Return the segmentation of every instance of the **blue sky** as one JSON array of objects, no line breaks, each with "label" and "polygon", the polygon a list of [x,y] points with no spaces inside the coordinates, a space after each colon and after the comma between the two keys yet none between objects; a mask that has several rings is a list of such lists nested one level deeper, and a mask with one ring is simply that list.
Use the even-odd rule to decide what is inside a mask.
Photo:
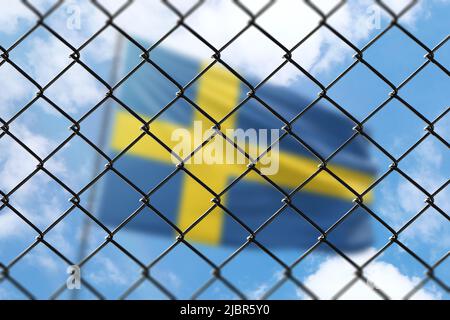
[{"label": "blue sky", "polygon": [[[10,125],[11,132],[28,145],[41,157],[45,157],[70,135],[70,122],[57,113],[48,103],[40,99]],[[423,63],[426,52],[395,27],[364,53],[364,59],[397,86]],[[40,172],[16,192],[9,202],[40,228],[44,229],[69,208],[71,195],[44,174]],[[426,124],[398,101],[393,101],[367,123],[370,135],[397,158],[424,135]],[[70,50],[41,28],[10,53],[10,58],[42,84],[46,83],[69,63]],[[391,89],[363,65],[358,65],[327,93],[361,121],[386,99]],[[11,275],[38,298],[47,298],[67,280],[66,263],[40,243],[11,269]],[[83,268],[82,276],[108,298],[118,298],[141,275],[138,266],[110,243]],[[211,277],[211,268],[183,245],[179,245],[153,268],[152,275],[179,298],[187,298]],[[424,276],[424,268],[400,247],[393,245],[367,269],[367,277],[389,296],[401,298]],[[396,229],[400,228],[423,207],[424,194],[395,172],[375,188],[375,202],[370,208]],[[245,250],[223,270],[223,276],[251,298],[258,298],[279,280],[282,274],[282,267],[260,250]],[[337,38],[324,31],[294,52],[294,58],[323,83],[327,84],[352,63],[352,52]],[[76,120],[103,98],[106,91],[95,79],[77,65],[46,91],[46,95]],[[431,121],[448,108],[450,103],[449,76],[430,63],[422,72],[402,88],[399,95]],[[293,274],[321,297],[330,298],[352,279],[351,268],[341,257],[314,252],[293,270]],[[430,265],[447,253],[450,243],[450,226],[447,220],[435,210],[429,208],[399,239]],[[448,148],[431,136],[401,162],[400,168],[429,192],[433,192],[448,181],[450,169],[447,164]],[[281,62],[282,53],[254,29],[224,52],[223,58],[238,69],[257,77],[263,77]],[[449,35],[450,5],[447,0],[424,2],[403,19],[402,24],[431,49]],[[90,181],[95,152],[76,137],[45,166],[73,190],[78,191]],[[57,29],[75,46],[79,46],[102,25],[105,17],[85,1],[73,1],[55,12],[48,20],[49,25]],[[246,23],[246,17],[238,14],[235,7],[213,1],[188,22],[214,44],[221,44]],[[0,263],[7,265],[33,242],[37,234],[7,208],[0,211]],[[0,140],[0,189],[5,192],[14,188],[37,164],[25,151],[7,136]],[[8,120],[33,98],[37,89],[5,63],[0,68],[0,80],[5,89],[0,96],[0,118]],[[151,10],[155,18],[140,22],[146,5],[139,3],[117,21],[119,25],[138,38],[158,39],[177,19],[163,8]],[[282,6],[261,17],[261,24],[290,47],[300,37],[283,31],[296,29],[303,35],[317,19],[309,12],[292,12],[280,18]],[[76,261],[84,213],[76,208],[47,235],[46,240],[71,260]],[[329,22],[361,47],[380,30],[362,29],[366,11],[363,1],[350,1],[350,5]],[[150,263],[172,244],[172,240],[125,230],[114,239],[142,261]],[[117,33],[110,28],[83,50],[83,61],[107,80]],[[0,17],[0,23],[9,26],[0,32],[0,46],[7,48],[32,25],[35,18],[21,4],[13,2],[10,9]],[[291,87],[312,100],[320,90],[292,67],[286,67],[271,81]],[[164,44],[170,48],[185,40],[185,54],[205,58],[212,54],[181,30]],[[390,233],[373,219],[373,228],[377,236],[372,248],[351,257],[363,263],[388,242]],[[215,263],[220,263],[238,248],[224,247],[214,248],[194,245]],[[215,282],[200,298],[235,298],[234,294],[219,282]],[[163,293],[146,281],[129,298],[164,298]],[[291,282],[287,282],[271,298],[305,298],[304,294]],[[82,131],[89,139],[97,139],[100,113],[96,112],[83,124]],[[423,298],[450,298],[443,290],[430,283],[416,295]],[[101,244],[107,234],[95,226],[90,233],[89,253]],[[6,281],[0,284],[0,298],[24,298],[22,294]],[[434,55],[445,68],[450,69],[450,44],[446,43]],[[276,255],[288,264],[294,262],[305,250],[277,250]],[[67,29],[67,16],[72,17],[74,8],[81,8],[81,30]],[[373,297],[373,293],[363,284],[358,284],[343,297]],[[387,171],[390,161],[373,147],[372,152],[380,173]],[[447,213],[450,207],[448,188],[435,197],[435,204]],[[448,141],[448,115],[436,124],[435,131]],[[448,284],[450,270],[448,260],[436,270],[436,275]],[[215,19],[219,20],[228,14],[237,17],[218,28],[208,28]],[[79,296],[83,298],[93,297],[84,287]],[[35,3],[42,9],[52,2],[41,0]],[[159,28],[145,28],[151,20]],[[381,28],[389,23],[383,15]]]}]

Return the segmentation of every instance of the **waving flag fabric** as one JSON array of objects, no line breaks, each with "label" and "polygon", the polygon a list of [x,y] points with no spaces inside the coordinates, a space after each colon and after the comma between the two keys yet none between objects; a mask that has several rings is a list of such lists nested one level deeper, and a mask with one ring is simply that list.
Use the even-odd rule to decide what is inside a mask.
[{"label": "waving flag fabric", "polygon": [[[357,193],[364,192],[373,181],[374,168],[369,158],[368,146],[362,138],[356,138],[334,157],[327,167],[335,176],[324,170],[317,174],[320,161],[298,140],[289,135],[282,139],[280,144],[262,157],[256,169],[263,169],[262,163],[277,159],[276,173],[267,175],[267,179],[253,171],[243,175],[248,169],[248,163],[235,163],[225,160],[226,145],[232,144],[217,134],[213,140],[220,139],[224,148],[213,150],[208,144],[200,148],[204,141],[202,136],[219,122],[221,133],[228,129],[253,130],[266,133],[267,147],[276,139],[276,130],[286,126],[282,119],[291,120],[301,113],[308,103],[299,92],[268,84],[257,91],[257,98],[248,97],[249,88],[227,69],[217,64],[210,68],[176,99],[176,93],[181,90],[168,77],[184,87],[209,65],[183,56],[169,50],[158,48],[149,55],[157,68],[147,63],[136,71],[124,84],[118,97],[123,104],[116,107],[110,129],[110,142],[108,147],[112,157],[120,155],[114,165],[115,172],[110,171],[104,179],[99,211],[100,220],[114,228],[126,221],[126,230],[138,230],[160,236],[176,237],[178,233],[169,224],[174,224],[184,233],[187,241],[211,245],[242,245],[253,230],[258,230],[256,239],[267,246],[287,248],[303,248],[313,245],[321,234],[319,230],[328,230],[354,206],[355,194],[337,180],[343,181]],[[291,129],[303,142],[325,159],[353,135],[354,123],[332,110],[333,106],[322,103],[314,106],[300,116]],[[368,214],[358,207],[335,226],[327,239],[344,250],[356,250],[370,245],[372,239]],[[174,133],[181,129],[193,138],[188,143],[192,150],[201,149],[202,153],[197,154],[184,164],[185,170],[176,166],[171,150],[184,159],[188,154],[176,150],[181,140],[174,139]],[[124,68],[131,71],[140,61],[141,51],[130,45],[126,51]],[[290,198],[292,206],[281,200],[301,185],[301,189]],[[256,151],[249,143],[238,144],[242,151]],[[142,192],[150,194],[147,205],[142,203]],[[364,198],[367,203],[373,200],[369,192]],[[243,154],[236,152],[235,159]]]}]

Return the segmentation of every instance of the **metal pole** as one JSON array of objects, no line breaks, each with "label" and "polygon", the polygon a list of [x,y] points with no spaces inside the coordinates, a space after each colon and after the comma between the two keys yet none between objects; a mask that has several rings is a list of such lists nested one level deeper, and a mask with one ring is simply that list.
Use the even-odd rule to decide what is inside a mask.
[{"label": "metal pole", "polygon": [[[109,83],[114,85],[117,81],[120,63],[122,58],[122,52],[124,41],[123,37],[119,34],[118,34],[115,47],[114,49],[116,53],[112,61],[112,67],[109,78]],[[104,109],[100,123],[100,131],[97,144],[101,150],[106,146],[107,140],[106,128],[111,118],[112,113],[108,110],[112,104],[112,100],[110,99],[104,103]],[[81,261],[85,256],[88,248],[89,238],[92,227],[92,220],[86,216],[83,222],[79,251],[78,249],[78,257],[77,261]],[[98,185],[94,184],[91,188],[88,198],[87,209],[91,213],[94,209],[94,205],[98,192]],[[102,164],[103,157],[98,153],[96,153],[91,180],[95,179]],[[79,296],[79,290],[73,290],[71,300],[77,300]]]}]

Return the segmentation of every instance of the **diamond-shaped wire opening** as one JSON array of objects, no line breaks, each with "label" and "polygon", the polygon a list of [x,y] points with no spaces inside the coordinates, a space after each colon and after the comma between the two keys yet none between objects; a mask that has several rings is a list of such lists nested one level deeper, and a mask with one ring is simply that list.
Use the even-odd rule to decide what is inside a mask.
[{"label": "diamond-shaped wire opening", "polygon": [[262,79],[268,77],[273,71],[276,68],[284,62],[283,56],[285,52],[268,38],[264,35],[255,27],[250,27],[224,50],[221,54],[221,58],[229,65],[240,73],[248,82],[254,86]]},{"label": "diamond-shaped wire opening", "polygon": [[325,159],[330,156],[349,139],[355,134],[354,127],[357,125],[352,120],[347,118],[340,110],[335,109],[334,105],[323,99],[305,111],[292,125],[292,132],[302,140],[316,153]]},{"label": "diamond-shaped wire opening", "polygon": [[282,265],[263,251],[255,244],[251,244],[242,251],[237,255],[236,255],[221,268],[221,276],[222,276],[229,281],[241,292],[250,299],[260,299],[268,290],[272,286],[276,283],[284,269]]},{"label": "diamond-shaped wire opening", "polygon": [[[126,70],[124,61],[126,57],[129,64],[132,62],[136,65],[141,61],[140,57],[125,56],[128,46],[132,46],[131,42],[121,33],[111,26],[109,26],[104,29],[99,30],[99,34],[93,38],[89,38],[88,42],[83,43],[80,52],[79,61],[89,69],[93,71],[96,75],[111,86],[117,84],[111,82],[117,82],[124,77],[131,70]],[[99,52],[98,48],[107,48],[107,50],[100,50]]]},{"label": "diamond-shaped wire opening", "polygon": [[[42,171],[38,171],[23,185],[8,197],[11,204],[37,227],[41,230],[43,230],[57,219],[69,207],[69,203],[62,201],[61,199],[68,199],[72,197],[70,193],[54,179]],[[29,200],[31,196],[33,200],[33,205],[29,205]]]},{"label": "diamond-shaped wire opening", "polygon": [[384,177],[373,189],[374,199],[384,199],[383,203],[369,203],[365,205],[371,210],[387,223],[390,227],[397,231],[420,211],[426,205],[425,201],[428,197],[425,193],[399,173],[387,171],[389,172],[386,177],[385,173],[379,175]]},{"label": "diamond-shaped wire opening", "polygon": [[[83,231],[85,219],[88,219],[84,212],[74,206],[67,205],[61,210],[59,210],[58,215],[60,220],[58,224],[49,226],[44,230],[46,231],[45,240],[49,243],[69,260],[78,263],[80,258],[79,253],[79,238]],[[99,233],[96,229],[93,221],[91,224],[93,230],[89,238],[90,244],[98,246],[98,239],[95,239]],[[103,231],[102,237],[105,238],[105,232]]]},{"label": "diamond-shaped wire opening", "polygon": [[[293,64],[286,61],[282,68],[278,70],[268,78],[264,79],[260,79],[260,83],[258,83],[257,94],[258,97],[267,102],[271,100],[270,98],[274,91],[278,91],[282,92],[285,99],[297,104],[297,113],[299,113],[316,99],[319,93],[323,91],[319,85],[309,78],[296,67]],[[287,120],[291,120],[292,116],[283,114],[286,108],[278,102],[273,105],[276,111],[283,115]],[[287,91],[284,87],[288,87]]]},{"label": "diamond-shaped wire opening", "polygon": [[431,120],[436,118],[444,112],[450,99],[450,94],[447,89],[450,84],[450,78],[440,69],[431,63],[419,73],[401,89],[400,94],[409,103],[419,112],[427,118]]},{"label": "diamond-shaped wire opening", "polygon": [[109,244],[102,248],[100,252],[92,257],[87,263],[82,266],[81,271],[86,280],[102,293],[107,299],[117,299],[128,289],[130,284],[137,280],[142,269],[140,265],[114,246],[114,244]]},{"label": "diamond-shaped wire opening", "polygon": [[[143,40],[155,42],[160,39],[172,30],[176,24],[178,19],[177,15],[174,13],[162,2],[149,3],[145,1],[133,1],[114,21],[117,26],[127,35],[134,35],[132,40],[140,42],[139,37]],[[104,8],[110,10],[111,4],[104,0]],[[138,25],[129,22],[138,19],[142,24]]]},{"label": "diamond-shaped wire opening", "polygon": [[[292,53],[292,62],[302,73],[308,72],[310,76],[323,85],[329,84],[345,71],[352,62],[351,57],[356,53],[355,48],[350,46],[326,27],[322,26],[318,30],[299,44]],[[331,65],[340,66],[337,68],[330,68]]]},{"label": "diamond-shaped wire opening", "polygon": [[[195,290],[203,285],[211,276],[212,267],[194,251],[184,244],[180,244],[174,247],[170,247],[169,251],[164,254],[160,260],[158,260],[151,264],[150,274],[159,282],[162,284],[179,299],[188,299],[193,295]],[[183,285],[187,280],[193,280],[193,284],[189,286]],[[180,259],[184,261],[183,265],[179,263]],[[176,275],[176,279],[173,279],[172,275]]]},{"label": "diamond-shaped wire opening", "polygon": [[77,118],[84,114],[97,104],[99,102],[103,100],[108,90],[104,84],[97,79],[83,67],[76,62],[72,67],[62,74],[60,78],[45,91],[45,95],[65,112],[71,116]]},{"label": "diamond-shaped wire opening", "polygon": [[[100,179],[95,182],[95,184],[102,185],[107,184],[115,187],[111,189],[105,190],[98,195],[98,203],[94,213],[101,223],[108,225],[110,230],[113,230],[125,222],[131,216],[142,211],[143,207],[141,200],[145,193],[141,190],[141,194],[138,188],[137,190],[135,185],[131,185],[121,176],[111,170],[107,170]],[[111,194],[114,192],[119,192],[124,196],[121,202],[117,204],[117,199]]]},{"label": "diamond-shaped wire opening", "polygon": [[[247,15],[232,2],[205,2],[186,19],[185,23],[214,47],[220,48],[230,41],[232,39],[243,29],[247,26]],[[211,28],[211,25],[221,25],[221,28]]]},{"label": "diamond-shaped wire opening", "polygon": [[[397,28],[393,28],[386,33],[367,50],[364,54],[364,60],[374,68],[392,83],[397,86],[406,79],[418,68],[425,62],[424,56],[427,52],[410,38]],[[402,43],[400,50],[390,51],[386,50],[385,48],[395,46],[395,43]]]},{"label": "diamond-shaped wire opening", "polygon": [[[354,117],[360,121],[366,117],[376,108],[389,98],[389,93],[393,90],[385,82],[378,77],[370,70],[360,63],[358,63],[336,83],[327,91],[328,95]],[[360,80],[364,78],[364,82]]]},{"label": "diamond-shaped wire opening", "polygon": [[[102,170],[98,168],[93,168],[94,159],[97,155],[97,151],[85,141],[79,137],[71,134],[71,139],[65,143],[58,146],[52,151],[51,156],[44,166],[55,175],[69,188],[73,191],[77,192],[86,186],[91,181],[93,174],[99,174]],[[67,168],[75,168],[75,171],[71,170]],[[68,134],[69,137],[69,130],[67,130]]]},{"label": "diamond-shaped wire opening", "polygon": [[[321,233],[318,229],[317,218],[312,214],[312,219],[305,213],[300,211],[296,206],[296,210],[290,207],[281,210],[281,204],[280,202],[278,211],[273,211],[273,219],[261,229],[259,231],[255,239],[271,252],[275,253],[280,260],[287,264],[291,264],[295,262],[299,254],[305,252],[307,248],[311,247],[317,243]],[[284,235],[293,234],[302,234],[304,239],[301,241],[297,238],[295,239],[291,237],[290,241],[286,239]],[[283,240],[285,243],[289,241],[289,250],[280,250]],[[278,236],[273,237],[274,233]]]},{"label": "diamond-shaped wire opening", "polygon": [[448,149],[444,143],[432,136],[429,136],[425,139],[403,158],[401,164],[402,171],[403,171],[431,194],[447,182],[447,176],[448,172],[445,167],[445,160],[448,155]]},{"label": "diamond-shaped wire opening", "polygon": [[[290,49],[296,45],[299,41],[305,37],[316,27],[320,20],[320,16],[309,7],[307,3],[303,2],[290,3],[277,1],[273,3],[269,9],[256,20],[256,24],[261,27],[284,46]],[[295,30],[295,32],[286,32],[286,30]],[[281,20],[280,17],[284,17]]]},{"label": "diamond-shaped wire opening", "polygon": [[[59,112],[54,106],[43,99],[39,99],[26,111],[20,114],[9,126],[10,132],[20,140],[33,143],[29,145],[38,156],[42,159],[46,158],[60,145],[66,140],[69,135],[68,128],[73,125],[72,121]],[[43,126],[44,122],[47,125]]]},{"label": "diamond-shaped wire opening", "polygon": [[[292,270],[292,275],[295,280],[289,280],[296,284],[298,280],[308,291],[302,290],[304,289],[298,285],[298,296],[302,299],[309,299],[313,298],[322,299],[331,299],[347,282],[351,280],[356,269],[351,263],[339,255],[330,256],[315,250],[312,253],[304,257],[299,264],[296,264]],[[327,246],[321,243],[320,247],[323,246]]]},{"label": "diamond-shaped wire opening", "polygon": [[47,30],[42,27],[40,27],[27,37],[16,47],[9,54],[12,61],[27,74],[32,78],[42,87],[49,83],[52,80],[66,67],[71,63],[70,55],[74,52]]},{"label": "diamond-shaped wire opening", "polygon": [[[370,137],[389,153],[393,157],[397,158],[401,156],[423,136],[423,128],[427,125],[424,121],[409,109],[401,102],[395,99],[385,105],[369,118],[367,124],[372,128],[387,128],[384,130],[375,130],[370,133]],[[385,134],[385,130],[389,129],[389,135]],[[401,126],[397,125],[402,122]]]}]

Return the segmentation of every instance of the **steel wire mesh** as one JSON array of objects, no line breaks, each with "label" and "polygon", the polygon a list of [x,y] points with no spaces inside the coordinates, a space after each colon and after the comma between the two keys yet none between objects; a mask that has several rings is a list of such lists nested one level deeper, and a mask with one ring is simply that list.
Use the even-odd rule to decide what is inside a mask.
[{"label": "steel wire mesh", "polygon": [[[448,186],[448,179],[438,190],[430,190],[418,183],[402,169],[402,161],[427,139],[434,136],[445,148],[449,147],[448,141],[435,130],[435,126],[448,115],[449,107],[434,119],[430,119],[402,98],[402,88],[431,64],[438,68],[447,78],[450,72],[436,57],[436,53],[448,43],[449,34],[433,48],[429,47],[402,25],[401,20],[418,2],[412,0],[400,13],[395,13],[386,2],[378,0],[373,3],[390,16],[390,23],[361,48],[350,41],[328,22],[347,2],[341,0],[330,12],[323,12],[313,1],[305,0],[305,4],[321,17],[320,23],[292,48],[286,47],[259,24],[260,17],[270,10],[276,1],[270,1],[257,12],[253,12],[240,1],[234,0],[233,5],[248,16],[248,24],[240,30],[221,47],[217,48],[186,22],[205,2],[200,0],[184,13],[172,1],[165,0],[161,2],[178,17],[178,23],[149,48],[145,48],[134,37],[115,22],[133,4],[132,0],[125,1],[117,10],[112,11],[101,1],[92,0],[91,3],[107,17],[106,23],[80,46],[74,46],[46,22],[65,1],[57,1],[43,13],[30,1],[23,0],[24,10],[29,10],[36,18],[36,23],[12,44],[7,48],[0,46],[1,57],[0,68],[8,64],[30,82],[38,93],[13,116],[8,119],[0,118],[1,126],[0,139],[8,137],[35,159],[37,167],[10,190],[0,190],[1,203],[0,213],[7,208],[35,231],[37,239],[11,261],[0,261],[0,283],[7,282],[27,298],[34,299],[34,295],[28,288],[29,284],[15,279],[11,272],[37,245],[44,245],[69,266],[78,265],[81,269],[107,245],[112,245],[132,261],[142,272],[120,297],[126,299],[143,283],[150,282],[169,299],[178,298],[163,283],[152,275],[152,268],[178,246],[184,246],[211,268],[212,272],[209,280],[193,292],[192,299],[198,298],[215,283],[219,282],[240,298],[247,299],[247,295],[222,273],[222,269],[251,245],[256,246],[285,271],[273,286],[267,290],[261,298],[268,299],[287,282],[292,283],[308,297],[314,299],[320,298],[291,272],[320,246],[325,246],[354,266],[354,279],[338,291],[333,298],[340,298],[360,279],[370,287],[371,280],[365,273],[366,267],[392,246],[397,246],[406,252],[426,270],[421,281],[403,298],[410,299],[430,281],[448,293],[449,288],[444,279],[440,279],[434,271],[448,259],[449,251],[430,265],[414,251],[402,242],[402,234],[429,208],[436,210],[449,223],[449,216],[433,199]],[[287,137],[295,138],[320,164],[315,173],[295,189],[288,193],[257,169],[256,163],[262,158],[252,159],[244,152],[252,165],[220,193],[216,193],[182,164],[207,144],[208,139],[186,159],[180,159],[180,164],[173,169],[173,173],[148,192],[140,188],[115,167],[115,163],[134,145],[146,136],[154,139],[168,151],[173,151],[152,132],[152,123],[178,100],[183,100],[199,111],[215,124],[213,136],[221,136],[237,148],[221,129],[221,125],[250,99],[255,99],[283,123],[282,134],[276,144]],[[98,141],[93,141],[83,131],[83,125],[91,115],[113,101],[134,116],[133,107],[128,105],[117,96],[117,91],[143,66],[149,64],[156,69],[178,89],[173,99],[148,121],[135,117],[142,125],[142,133],[124,150],[112,159],[107,155]],[[187,230],[182,230],[168,219],[152,205],[151,196],[180,171],[188,175],[213,195],[212,206]],[[354,195],[354,206],[329,228],[324,230],[290,200],[321,172],[327,172]],[[354,134],[329,156],[325,158],[307,144],[292,128],[302,115],[321,101],[327,101],[340,113],[354,123]],[[221,199],[237,182],[252,171],[280,192],[281,208],[254,231],[223,204]],[[179,29],[183,29],[209,48],[213,54],[213,61],[189,83],[180,83],[160,67],[152,58],[152,52],[166,39]],[[394,228],[364,203],[363,198],[391,174],[399,174],[421,191],[426,198],[425,206],[400,228]],[[222,53],[249,28],[254,28],[284,52],[283,62],[256,86],[251,83],[228,63]],[[192,86],[214,65],[222,65],[242,82],[248,90],[247,98],[236,106],[233,111],[220,120],[215,119],[186,96],[185,92]],[[323,28],[328,30],[354,51],[354,62],[329,83],[325,85],[293,58],[293,52]],[[70,122],[70,131],[66,139],[44,158],[40,156],[18,137],[11,128],[12,124],[39,100],[44,100],[58,113]],[[16,208],[13,199],[14,194],[38,173],[43,173],[71,195],[70,208],[60,214],[59,218],[44,229],[37,226]],[[42,27],[69,49],[72,61],[46,84],[42,85],[13,60],[12,54],[22,42]],[[425,134],[400,156],[394,156],[365,130],[366,124],[394,99],[409,110],[425,124]],[[185,236],[215,208],[220,208],[247,231],[249,237],[243,240],[242,246],[221,263],[217,264],[188,241]],[[291,65],[320,88],[319,96],[293,119],[286,119],[258,96],[258,90],[281,70],[285,65]],[[365,59],[365,52],[382,39],[391,28],[399,31],[427,52],[421,65],[397,86]],[[391,164],[364,193],[359,193],[330,169],[328,163],[357,137],[364,137],[372,146],[382,153]],[[287,207],[293,210],[321,234],[315,245],[307,250],[292,264],[287,264],[273,251],[258,241],[258,234],[274,221]],[[365,264],[359,265],[329,240],[329,235],[358,208],[362,209],[388,231],[390,235],[385,244]],[[356,118],[328,94],[329,90],[356,66],[363,66],[393,90],[386,99],[361,121]],[[141,195],[141,202],[127,220],[113,231],[97,219],[91,206],[83,200],[83,196],[91,192],[97,182],[107,173],[113,173]],[[178,233],[177,239],[153,261],[142,261],[114,239],[144,208],[149,208]],[[83,53],[86,47],[108,28],[113,28],[129,43],[133,44],[141,50],[140,62],[121,79],[105,79],[91,67],[83,61]],[[47,95],[47,90],[76,65],[81,67],[104,86],[105,97],[78,119],[74,118]],[[94,251],[82,253],[81,261],[72,261],[48,241],[46,235],[76,209],[83,212],[89,224],[95,224],[109,235]],[[58,152],[72,141],[76,136],[98,153],[98,165],[107,165],[80,190],[74,190],[45,166]],[[98,299],[105,298],[104,294],[85,279],[81,279],[83,286]],[[68,289],[63,285],[48,298],[57,299]],[[383,299],[389,299],[389,293],[373,286],[373,290]]]}]

